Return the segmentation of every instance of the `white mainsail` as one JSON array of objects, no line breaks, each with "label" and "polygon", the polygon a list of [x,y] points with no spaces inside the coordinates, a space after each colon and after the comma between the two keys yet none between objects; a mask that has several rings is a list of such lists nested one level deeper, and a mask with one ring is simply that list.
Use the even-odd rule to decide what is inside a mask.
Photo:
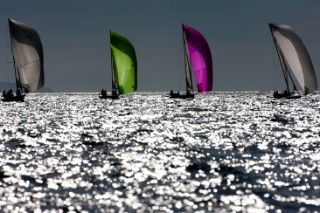
[{"label": "white mainsail", "polygon": [[290,26],[286,25],[269,24],[271,31],[277,46],[279,47],[282,54],[287,64],[294,75],[301,88],[305,94],[311,93],[317,89],[317,81],[313,65],[309,54],[301,39],[297,35]]},{"label": "white mainsail", "polygon": [[44,78],[43,55],[43,50],[41,41],[39,36],[37,32],[31,27],[25,24],[16,21],[11,19],[8,19],[10,31],[11,43],[11,48],[14,60],[15,66],[15,72],[16,76],[17,88],[24,88],[26,92],[33,92],[41,88],[44,84]]}]

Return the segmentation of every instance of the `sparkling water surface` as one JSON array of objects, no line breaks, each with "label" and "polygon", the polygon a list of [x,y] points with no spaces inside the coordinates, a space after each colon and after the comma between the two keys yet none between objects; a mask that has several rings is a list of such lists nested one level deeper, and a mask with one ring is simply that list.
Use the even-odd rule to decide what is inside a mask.
[{"label": "sparkling water surface", "polygon": [[294,100],[276,100],[270,97],[271,93],[247,92],[217,92],[198,96],[191,100],[168,99],[165,93],[136,93],[124,96],[117,100],[100,100],[97,93],[52,93],[27,95],[25,103],[9,103],[1,102],[0,131],[0,212],[38,211],[43,212],[291,212],[320,212],[320,94],[311,95]]}]

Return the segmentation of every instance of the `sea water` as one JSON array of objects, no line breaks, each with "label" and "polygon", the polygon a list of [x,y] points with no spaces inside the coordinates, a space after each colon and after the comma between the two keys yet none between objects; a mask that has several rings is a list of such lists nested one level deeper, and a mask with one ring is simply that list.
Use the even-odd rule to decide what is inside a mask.
[{"label": "sea water", "polygon": [[123,96],[118,100],[101,100],[96,93],[63,93],[29,94],[24,103],[0,102],[0,212],[13,212],[33,211],[42,212],[197,212],[320,212],[320,94],[310,95],[294,100],[276,100],[271,97],[271,92],[217,92],[196,96],[191,100],[169,99],[165,93],[137,93]]}]

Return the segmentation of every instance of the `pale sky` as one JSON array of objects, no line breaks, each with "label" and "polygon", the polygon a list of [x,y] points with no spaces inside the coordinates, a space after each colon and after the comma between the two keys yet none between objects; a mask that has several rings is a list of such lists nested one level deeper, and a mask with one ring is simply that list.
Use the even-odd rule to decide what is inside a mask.
[{"label": "pale sky", "polygon": [[181,23],[185,23],[200,31],[208,41],[213,57],[214,91],[246,90],[269,91],[276,89],[284,89],[284,82],[280,69],[279,62],[268,25],[270,23],[286,24],[290,25],[303,41],[309,52],[318,78],[318,86],[320,77],[320,23],[320,0],[283,0],[225,0],[221,1],[215,0],[155,0],[57,0],[53,1],[31,0],[0,0],[0,82],[14,82],[13,65],[9,63],[12,59],[9,41],[8,18],[28,24],[37,30],[42,40],[45,60],[45,86],[57,92],[98,92],[103,88],[111,90],[111,77],[109,35],[110,30],[118,32],[128,38],[135,47],[138,61],[138,91],[156,91],[185,90],[185,83]]}]

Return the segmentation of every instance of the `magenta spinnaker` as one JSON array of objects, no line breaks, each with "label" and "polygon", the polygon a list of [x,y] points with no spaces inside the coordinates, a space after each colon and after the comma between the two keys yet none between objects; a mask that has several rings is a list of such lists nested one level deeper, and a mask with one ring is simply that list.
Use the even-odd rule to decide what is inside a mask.
[{"label": "magenta spinnaker", "polygon": [[205,38],[200,32],[193,28],[187,25],[183,24],[183,28],[185,32],[188,49],[195,78],[197,86],[198,92],[207,92],[212,90],[213,82],[212,59],[211,52],[208,44]]}]

